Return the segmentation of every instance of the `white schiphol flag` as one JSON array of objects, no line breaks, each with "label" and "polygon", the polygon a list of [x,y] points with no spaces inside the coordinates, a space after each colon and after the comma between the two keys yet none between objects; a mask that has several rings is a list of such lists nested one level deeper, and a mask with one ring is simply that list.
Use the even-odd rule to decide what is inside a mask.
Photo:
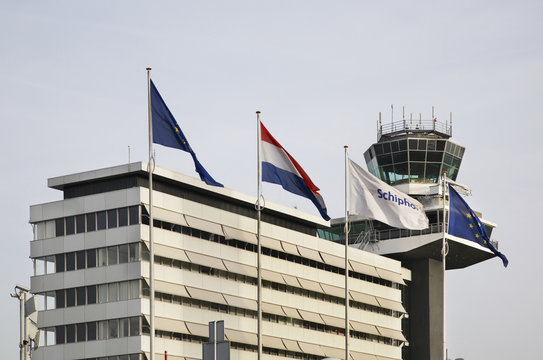
[{"label": "white schiphol flag", "polygon": [[375,177],[356,163],[349,159],[350,177],[350,214],[377,220],[396,228],[419,230],[428,228],[429,222],[421,203]]}]

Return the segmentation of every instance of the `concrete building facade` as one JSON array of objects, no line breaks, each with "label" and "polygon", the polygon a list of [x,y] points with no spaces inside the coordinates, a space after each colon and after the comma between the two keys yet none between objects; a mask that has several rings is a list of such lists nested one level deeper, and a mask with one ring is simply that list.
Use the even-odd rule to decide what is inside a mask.
[{"label": "concrete building facade", "polygon": [[[30,220],[35,232],[29,252],[35,266],[30,288],[39,303],[38,322],[41,343],[33,352],[32,359],[141,360],[149,357],[149,252],[148,181],[147,164],[139,162],[49,179],[48,186],[63,192],[63,198],[58,201],[30,206]],[[153,211],[154,222],[156,359],[163,359],[166,350],[169,359],[202,359],[202,343],[208,342],[208,322],[224,319],[225,335],[231,346],[231,359],[257,359],[257,250],[255,198],[229,189],[211,187],[198,180],[158,167],[154,172]],[[316,237],[318,229],[326,229],[329,224],[318,217],[268,202],[262,214],[263,342],[264,359],[315,359],[344,357],[344,245]],[[402,348],[409,345],[401,325],[408,316],[404,301],[412,273],[397,260],[350,248],[350,347],[353,360],[402,360]]]}]

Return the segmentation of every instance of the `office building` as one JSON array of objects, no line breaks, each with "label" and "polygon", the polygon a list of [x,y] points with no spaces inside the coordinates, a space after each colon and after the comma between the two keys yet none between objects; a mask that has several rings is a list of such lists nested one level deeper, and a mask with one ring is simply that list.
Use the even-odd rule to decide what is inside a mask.
[{"label": "office building", "polygon": [[[49,187],[59,190],[59,201],[31,206],[29,218],[35,232],[29,252],[35,266],[30,289],[38,298],[39,347],[33,350],[33,359],[141,360],[149,357],[149,207],[147,164],[140,162],[53,178],[48,181]],[[166,351],[169,360],[202,359],[202,344],[208,341],[208,322],[223,319],[226,338],[230,343],[231,359],[257,359],[257,255],[255,198],[229,189],[210,187],[199,180],[157,167],[153,177],[153,202],[155,270],[155,351],[157,359],[163,359]],[[262,214],[262,245],[263,359],[315,359],[344,357],[344,245],[316,237],[317,232],[329,226],[321,218],[268,202]],[[412,273],[397,260],[357,249],[350,248],[350,351],[353,359],[390,360],[402,358],[402,348],[409,345],[401,324],[408,315],[403,302]]]}]

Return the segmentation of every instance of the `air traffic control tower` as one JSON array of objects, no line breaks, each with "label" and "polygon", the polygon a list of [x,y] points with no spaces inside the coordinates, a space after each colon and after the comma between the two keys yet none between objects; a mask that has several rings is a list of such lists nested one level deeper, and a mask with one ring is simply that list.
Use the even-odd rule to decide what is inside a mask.
[{"label": "air traffic control tower", "polygon": [[[403,319],[402,328],[409,345],[403,348],[403,360],[431,360],[443,358],[444,291],[442,253],[444,222],[446,234],[448,214],[448,198],[443,202],[443,191],[440,179],[445,171],[448,178],[455,181],[461,165],[465,147],[451,141],[452,131],[452,116],[444,122],[438,121],[432,113],[432,120],[410,118],[383,124],[379,116],[377,127],[377,142],[371,145],[364,155],[368,170],[377,177],[401,191],[419,200],[424,206],[430,225],[426,230],[409,230],[393,228],[380,222],[351,217],[350,245],[373,253],[400,260],[403,266],[411,270],[412,279],[408,286],[403,287],[403,302],[408,314]],[[446,270],[461,269],[491,258],[495,256],[491,251],[472,241],[445,234],[449,248],[446,258]],[[332,219],[332,228],[320,230],[319,235],[330,240],[344,243],[344,218]],[[490,238],[495,224],[486,220],[478,213]]]}]

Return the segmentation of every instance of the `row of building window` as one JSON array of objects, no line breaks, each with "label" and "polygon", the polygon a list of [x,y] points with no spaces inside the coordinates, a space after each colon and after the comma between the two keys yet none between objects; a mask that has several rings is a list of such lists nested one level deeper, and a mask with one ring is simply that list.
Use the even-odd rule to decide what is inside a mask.
[{"label": "row of building window", "polygon": [[112,265],[121,264],[140,261],[140,243],[129,243],[107,247],[84,250],[34,258],[34,275],[40,275],[98,267]]},{"label": "row of building window", "polygon": [[[240,317],[257,318],[257,311],[202,300],[164,293],[155,292],[155,300],[158,301],[170,303],[222,313],[226,313],[232,315]],[[340,328],[328,325],[270,313],[263,312],[262,317],[264,321],[286,325],[298,328],[302,328],[326,333],[344,336],[344,328]],[[353,338],[396,346],[401,346],[398,340],[352,330],[350,330],[350,337]]]},{"label": "row of building window", "polygon": [[[165,230],[172,231],[214,242],[234,247],[256,253],[258,245],[235,239],[227,239],[223,236],[180,225],[154,219],[154,226]],[[337,267],[300,256],[261,246],[263,255],[277,258],[283,260],[338,274],[345,275],[345,269]],[[398,288],[399,284],[384,279],[353,271],[349,271],[349,276],[361,280],[370,282],[384,286]],[[145,225],[145,216],[143,222]]]},{"label": "row of building window", "polygon": [[104,340],[120,338],[132,336],[138,336],[142,334],[149,334],[149,327],[145,319],[139,316],[123,318],[63,325],[41,329],[42,334],[40,335],[45,341],[46,346],[61,344],[91,341],[98,340]]},{"label": "row of building window", "polygon": [[[229,280],[233,280],[239,283],[247,283],[257,287],[257,279],[253,277],[226,271],[192,263],[184,262],[180,260],[163,257],[159,256],[155,256],[155,264],[178,268],[184,270],[196,272]],[[336,304],[344,304],[344,298],[338,297],[323,293],[266,280],[262,280],[262,287],[326,302]],[[399,317],[401,313],[380,307],[352,300],[349,300],[350,306],[353,308],[364,310],[389,316]]]},{"label": "row of building window", "polygon": [[34,240],[36,240],[95,231],[139,224],[140,214],[140,205],[125,207],[64,217],[33,224],[34,228]]},{"label": "row of building window", "polygon": [[93,358],[77,359],[80,360],[147,360],[147,358],[144,354],[138,353],[134,353],[136,354],[126,354],[109,356],[103,357]]},{"label": "row of building window", "polygon": [[[263,347],[261,352],[266,355],[272,355],[279,356],[286,358],[309,360],[319,360],[323,358],[320,356],[304,353],[289,351],[287,350]],[[200,336],[160,330],[155,331],[157,337],[162,338],[187,342],[198,343],[208,343],[208,338]],[[236,350],[241,351],[256,352],[259,350],[257,346],[244,343],[230,342],[230,348]]]},{"label": "row of building window", "polygon": [[[70,307],[97,304],[135,299],[140,298],[140,284],[143,280],[134,280],[94,285],[63,289],[36,294],[37,300],[38,310],[49,310]],[[148,295],[148,286],[144,281],[142,286],[147,288]]]},{"label": "row of building window", "polygon": [[[140,205],[122,208],[56,219],[56,234],[68,234],[68,230],[72,230],[71,222],[73,217],[75,224],[81,223],[81,231],[88,231],[135,224],[139,223],[140,215],[140,207],[143,214],[142,219],[143,224],[149,224],[149,219],[145,210]],[[153,226],[162,229],[242,249],[253,252],[257,252],[257,245],[233,239],[226,240],[223,235],[215,234],[181,225],[154,219]],[[59,272],[85,268],[83,251],[76,252],[56,255],[57,259],[52,256],[36,258],[35,275],[40,275],[53,272],[53,262],[57,264],[55,272]],[[262,254],[269,256],[338,274],[344,275],[345,269],[295,255],[262,246]],[[105,263],[112,265],[125,262],[127,250],[119,248],[119,255],[115,254],[115,249],[108,250],[107,255],[104,248],[102,254],[98,254],[98,261],[103,267]],[[398,285],[387,280],[361,273],[349,271],[351,277],[389,287],[398,287]],[[86,268],[95,267],[96,257],[91,253]],[[100,218],[100,227],[92,225],[94,220],[88,220]],[[137,261],[131,257],[126,262]],[[65,255],[65,266],[61,257]],[[76,226],[74,231],[80,228]],[[111,251],[111,262],[109,251]]]}]

